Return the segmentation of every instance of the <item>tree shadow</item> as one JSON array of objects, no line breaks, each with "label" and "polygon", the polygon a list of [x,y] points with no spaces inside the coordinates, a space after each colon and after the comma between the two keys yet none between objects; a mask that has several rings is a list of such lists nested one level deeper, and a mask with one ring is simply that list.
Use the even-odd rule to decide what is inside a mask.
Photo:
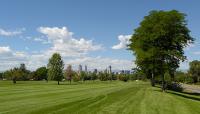
[{"label": "tree shadow", "polygon": [[[200,97],[200,93],[196,93],[184,92],[179,92],[170,90],[166,90],[166,94],[167,93],[181,97],[193,100],[200,101]],[[155,90],[153,91],[162,92],[162,90],[156,90],[158,89]],[[156,86],[154,87],[156,88],[160,88],[162,87]],[[198,95],[199,97],[197,97]]]},{"label": "tree shadow", "polygon": [[[68,83],[61,83],[58,85],[79,85],[76,83],[70,83],[72,84]],[[54,83],[54,85],[55,85],[55,84]]]},{"label": "tree shadow", "polygon": [[[177,92],[170,91],[166,92],[168,93],[179,96],[189,99],[200,101],[200,97],[199,98],[197,97],[193,97],[196,96],[200,96],[200,95],[199,93],[193,93],[181,92]],[[193,95],[195,96],[190,96]]]}]

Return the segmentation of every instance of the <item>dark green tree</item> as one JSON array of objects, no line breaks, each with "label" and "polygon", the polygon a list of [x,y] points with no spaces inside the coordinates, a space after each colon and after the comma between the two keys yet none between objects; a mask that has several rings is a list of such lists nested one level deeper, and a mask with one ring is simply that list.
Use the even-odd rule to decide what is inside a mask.
[{"label": "dark green tree", "polygon": [[190,36],[190,32],[188,28],[187,29],[187,24],[185,18],[185,14],[175,10],[170,10],[172,11],[151,11],[148,16],[145,16],[143,21],[140,24],[140,25],[135,31],[130,40],[130,42],[129,49],[133,51],[133,52],[136,57],[136,63],[139,68],[147,75],[153,79],[151,80],[153,80],[155,76],[159,75],[161,76],[162,84],[162,89],[164,92],[165,88],[165,83],[164,76],[165,72],[169,71],[173,78],[173,75],[175,71],[179,66],[180,61],[184,61],[186,58],[184,55],[184,50],[183,50],[188,44],[193,42],[194,39]]},{"label": "dark green tree", "polygon": [[79,75],[81,80],[83,81],[87,80],[87,76],[89,73],[82,71],[78,73],[80,74],[77,75]]},{"label": "dark green tree", "polygon": [[49,67],[47,67],[48,71],[48,74],[47,72],[48,76],[48,80],[54,80],[58,82],[58,86],[59,84],[59,83],[63,78],[63,72],[64,64],[62,59],[59,53],[54,53],[50,59],[49,58],[49,62],[47,66]]},{"label": "dark green tree", "polygon": [[4,79],[3,78],[3,73],[0,73],[0,80]]},{"label": "dark green tree", "polygon": [[34,74],[34,79],[37,80],[43,80],[43,79],[47,80],[47,73],[48,71],[46,67],[41,67],[37,69]]}]

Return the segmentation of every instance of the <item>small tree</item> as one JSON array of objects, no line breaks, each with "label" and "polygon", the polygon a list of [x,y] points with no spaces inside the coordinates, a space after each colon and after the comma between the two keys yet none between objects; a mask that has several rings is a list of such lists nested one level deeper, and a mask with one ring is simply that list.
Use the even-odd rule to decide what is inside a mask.
[{"label": "small tree", "polygon": [[20,70],[22,69],[16,68],[12,69],[10,71],[12,75],[12,79],[14,84],[16,84],[16,82],[23,74],[24,73]]},{"label": "small tree", "polygon": [[83,81],[87,80],[87,75],[90,74],[83,71],[82,70],[79,74],[81,80]]},{"label": "small tree", "polygon": [[72,69],[72,67],[73,66],[69,65],[68,66],[65,73],[66,77],[66,79],[70,81],[70,85],[71,83],[71,81],[74,73]]},{"label": "small tree", "polygon": [[97,73],[96,72],[92,72],[91,74],[91,78],[93,81],[97,79],[98,77],[97,78]]},{"label": "small tree", "polygon": [[59,80],[60,82],[63,78],[63,72],[64,64],[62,59],[59,53],[54,53],[50,59],[49,58],[49,62],[47,66],[49,67],[47,67],[48,69],[48,80],[53,80],[58,81],[58,86],[59,84]]}]

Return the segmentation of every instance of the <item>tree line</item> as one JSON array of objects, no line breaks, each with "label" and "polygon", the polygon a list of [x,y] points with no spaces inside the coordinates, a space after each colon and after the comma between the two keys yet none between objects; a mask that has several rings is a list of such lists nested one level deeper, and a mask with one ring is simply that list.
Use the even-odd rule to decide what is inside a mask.
[{"label": "tree line", "polygon": [[37,81],[42,80],[46,80],[46,82],[50,81],[51,80],[57,81],[59,86],[61,81],[69,81],[71,84],[72,80],[74,82],[82,81],[82,82],[90,80],[93,81],[97,80],[104,81],[120,80],[126,82],[129,80],[145,80],[145,77],[140,76],[135,73],[131,74],[122,73],[118,74],[114,73],[115,72],[109,73],[106,71],[95,72],[97,71],[90,72],[92,71],[87,72],[83,71],[75,71],[73,70],[71,65],[68,65],[66,69],[64,69],[64,63],[60,54],[58,53],[54,53],[50,59],[47,65],[47,67],[44,66],[39,68],[34,71],[27,70],[26,65],[24,64],[20,64],[20,67],[16,67],[12,69],[6,71],[2,73],[0,73],[0,79],[12,80],[15,85],[16,81],[24,81],[33,80]]},{"label": "tree line", "polygon": [[[17,81],[24,81],[33,80],[37,81],[44,80],[48,82],[48,80],[54,80],[59,82],[62,81],[76,82],[81,81],[83,82],[88,80],[93,81],[97,80],[104,81],[120,80],[126,82],[130,80],[147,80],[152,78],[151,76],[144,74],[146,73],[141,70],[136,68],[132,70],[135,71],[131,74],[130,74],[120,73],[122,74],[108,73],[107,71],[95,72],[87,72],[83,71],[79,72],[73,70],[71,65],[68,65],[66,69],[64,71],[62,64],[64,65],[62,61],[61,56],[57,53],[56,53],[49,59],[49,63],[46,68],[45,66],[39,68],[34,71],[27,70],[25,64],[21,64],[19,68],[14,68],[1,73],[0,74],[0,79],[3,79],[12,80],[14,84]],[[193,61],[189,63],[189,67],[190,66],[188,71],[187,72],[179,71],[175,71],[173,81],[177,82],[188,83],[196,83],[200,82],[200,61],[196,60]],[[171,75],[168,72],[164,74],[165,78],[165,81],[169,82],[173,79],[171,79]],[[155,83],[159,83],[161,81],[161,77],[157,76],[153,79]],[[59,63],[61,65],[56,65]],[[57,62],[52,62],[52,61],[56,61]],[[54,57],[57,56],[59,57]]]}]

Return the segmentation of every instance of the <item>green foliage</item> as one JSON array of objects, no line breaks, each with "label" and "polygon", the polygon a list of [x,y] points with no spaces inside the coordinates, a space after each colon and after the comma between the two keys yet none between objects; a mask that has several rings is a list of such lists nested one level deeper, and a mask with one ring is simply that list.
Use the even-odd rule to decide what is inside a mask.
[{"label": "green foliage", "polygon": [[48,71],[46,67],[42,67],[38,68],[34,73],[34,77],[33,75],[34,80],[43,80],[43,79],[47,80],[47,73]]},{"label": "green foliage", "polygon": [[189,69],[189,73],[193,79],[194,84],[195,83],[200,82],[200,61],[196,60],[193,61],[189,63],[190,68]]},{"label": "green foliage", "polygon": [[95,80],[99,77],[97,77],[97,73],[95,72],[93,72],[89,75],[91,76],[91,80]]},{"label": "green foliage", "polygon": [[175,77],[174,81],[179,82],[183,82],[181,83],[187,82],[187,77],[188,77],[187,73],[185,73],[181,71],[176,71],[175,73]]},{"label": "green foliage", "polygon": [[81,71],[79,75],[80,75],[80,79],[83,81],[87,80],[87,73],[83,71]]},{"label": "green foliage", "polygon": [[61,54],[56,53],[55,52],[49,60],[48,67],[47,66],[48,70],[48,80],[54,80],[58,81],[58,86],[59,84],[59,80],[60,82],[63,78],[63,72],[64,64],[62,59],[60,55]]},{"label": "green foliage", "polygon": [[13,83],[16,83],[17,80],[21,80],[26,81],[24,80],[29,80],[29,77],[30,71],[26,69],[25,64],[21,64],[19,68],[16,67],[12,69],[8,70],[3,73],[3,78],[10,80],[13,80]]},{"label": "green foliage", "polygon": [[73,72],[73,81],[76,82],[80,81],[81,79],[79,75],[77,74],[79,73]]},{"label": "green foliage", "polygon": [[3,78],[8,80],[12,80],[12,70],[8,70],[4,72],[3,73]]},{"label": "green foliage", "polygon": [[0,80],[4,79],[3,78],[3,73],[0,73]]},{"label": "green foliage", "polygon": [[119,74],[118,77],[119,80],[126,82],[129,80],[129,75],[123,74]]},{"label": "green foliage", "polygon": [[98,76],[99,80],[103,81],[107,81],[108,79],[109,74],[108,73],[100,72],[99,72]]},{"label": "green foliage", "polygon": [[162,79],[163,83],[164,81],[164,74],[168,71],[169,71],[173,78],[173,75],[176,70],[179,66],[180,61],[184,61],[186,58],[184,55],[184,50],[183,50],[188,44],[193,42],[194,39],[190,36],[190,32],[188,28],[187,29],[187,24],[185,18],[185,14],[179,12],[175,10],[170,10],[172,11],[151,11],[148,16],[145,16],[143,21],[140,24],[140,25],[135,31],[130,40],[130,42],[129,49],[133,51],[134,55],[136,56],[136,60],[135,62],[140,70],[146,74],[146,76],[148,76],[153,78],[155,78],[151,76],[157,76],[161,75]]}]

